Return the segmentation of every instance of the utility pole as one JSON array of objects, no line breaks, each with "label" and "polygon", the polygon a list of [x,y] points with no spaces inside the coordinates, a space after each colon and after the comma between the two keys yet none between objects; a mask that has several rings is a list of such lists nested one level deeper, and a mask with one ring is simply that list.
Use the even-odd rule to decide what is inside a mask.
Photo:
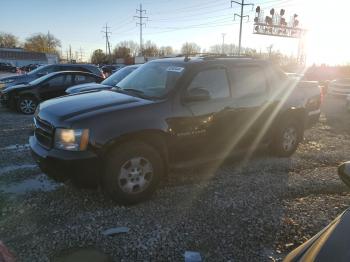
[{"label": "utility pole", "polygon": [[106,55],[108,54],[110,60],[111,56],[111,51],[109,39],[111,33],[110,28],[110,26],[109,28],[106,22],[106,25],[104,27],[104,31],[100,31],[105,34],[104,35],[104,36],[106,40],[105,47],[105,51]]},{"label": "utility pole", "polygon": [[224,50],[225,40],[226,33],[222,33],[222,54],[224,54]]},{"label": "utility pole", "polygon": [[248,17],[249,20],[249,15],[244,15],[244,7],[249,5],[252,6],[253,9],[254,5],[255,4],[249,3],[244,3],[244,0],[241,1],[243,2],[239,2],[231,0],[231,9],[232,7],[232,3],[233,3],[237,4],[241,6],[241,10],[240,14],[235,13],[234,16],[234,20],[236,17],[236,16],[240,17],[240,23],[239,40],[239,44],[238,55],[242,54],[241,53],[241,47],[242,29],[243,19],[244,17]]},{"label": "utility pole", "polygon": [[84,61],[83,60],[83,56],[84,52],[81,46],[79,50],[80,56],[80,62]]},{"label": "utility pole", "polygon": [[140,54],[143,55],[143,45],[142,40],[143,42],[142,35],[142,28],[147,24],[143,22],[143,19],[148,19],[148,17],[142,15],[146,14],[146,10],[142,9],[142,4],[140,4],[140,9],[136,9],[136,14],[137,12],[138,16],[134,16],[134,18],[140,19],[138,20],[140,21],[135,24],[140,26]]},{"label": "utility pole", "polygon": [[71,45],[69,45],[69,56],[70,64],[72,61],[72,52]]}]

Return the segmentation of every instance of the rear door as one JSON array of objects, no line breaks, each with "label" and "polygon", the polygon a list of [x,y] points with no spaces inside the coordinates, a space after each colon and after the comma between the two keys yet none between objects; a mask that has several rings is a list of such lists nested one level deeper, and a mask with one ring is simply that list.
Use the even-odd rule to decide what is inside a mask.
[{"label": "rear door", "polygon": [[43,83],[41,84],[39,92],[40,92],[40,96],[42,100],[45,100],[64,95],[65,94],[65,90],[73,84],[73,75],[71,74],[59,74],[61,75],[56,75],[51,78]]},{"label": "rear door", "polygon": [[232,145],[239,147],[251,147],[252,150],[265,140],[265,135],[270,124],[268,122],[271,111],[271,106],[269,103],[269,95],[270,91],[265,73],[263,67],[259,65],[243,64],[237,64],[230,68],[231,89],[234,102],[234,107],[229,109],[231,117],[234,121],[235,127],[235,135],[232,139]]}]

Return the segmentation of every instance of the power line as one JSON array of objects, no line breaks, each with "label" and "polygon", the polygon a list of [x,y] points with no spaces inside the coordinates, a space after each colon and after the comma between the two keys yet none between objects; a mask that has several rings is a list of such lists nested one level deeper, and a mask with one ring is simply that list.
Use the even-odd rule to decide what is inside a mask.
[{"label": "power line", "polygon": [[242,27],[243,19],[244,17],[248,17],[249,20],[249,15],[244,15],[244,7],[249,5],[253,7],[255,5],[250,3],[246,4],[245,5],[244,0],[242,0],[242,2],[241,3],[236,1],[231,0],[231,8],[233,3],[240,5],[241,9],[241,13],[239,14],[235,13],[234,16],[235,18],[236,16],[240,17],[240,23],[239,40],[238,55],[240,55],[241,51],[241,45],[242,31]]},{"label": "power line", "polygon": [[142,30],[144,25],[145,27],[146,23],[143,23],[143,19],[148,19],[148,17],[142,15],[146,14],[146,10],[142,9],[142,4],[140,4],[140,9],[136,9],[136,13],[140,15],[136,16],[133,17],[139,19],[139,22],[136,23],[136,25],[139,25],[140,29],[140,53],[142,56],[143,52],[143,48],[142,37]]}]

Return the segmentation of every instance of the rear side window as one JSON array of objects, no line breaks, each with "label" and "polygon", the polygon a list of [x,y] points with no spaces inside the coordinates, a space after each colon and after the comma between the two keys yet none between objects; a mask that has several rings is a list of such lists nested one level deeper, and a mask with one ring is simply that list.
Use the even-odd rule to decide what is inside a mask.
[{"label": "rear side window", "polygon": [[239,66],[231,68],[232,84],[232,92],[233,96],[238,98],[245,97],[258,96],[265,95],[267,91],[266,77],[263,69],[257,66]]},{"label": "rear side window", "polygon": [[227,77],[226,70],[224,69],[214,68],[216,69],[209,69],[199,72],[193,79],[188,89],[188,91],[195,88],[199,88],[207,90],[210,94],[211,99],[215,99],[229,97],[230,95],[229,85]]},{"label": "rear side window", "polygon": [[95,78],[91,76],[81,75],[75,75],[75,84],[81,84],[85,83],[96,82],[96,79]]}]

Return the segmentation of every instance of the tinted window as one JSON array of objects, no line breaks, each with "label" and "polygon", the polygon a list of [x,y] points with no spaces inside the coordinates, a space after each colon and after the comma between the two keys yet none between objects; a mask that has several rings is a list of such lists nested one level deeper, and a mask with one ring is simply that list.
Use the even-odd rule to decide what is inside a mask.
[{"label": "tinted window", "polygon": [[50,87],[54,87],[70,85],[71,83],[72,76],[70,75],[62,75],[54,77],[46,82],[50,84]]},{"label": "tinted window", "polygon": [[123,79],[133,71],[137,68],[135,67],[126,67],[119,70],[102,82],[102,84],[106,85],[115,86]]},{"label": "tinted window", "polygon": [[247,97],[251,96],[264,95],[267,89],[265,76],[264,72],[260,67],[250,66],[245,66],[241,67],[235,67],[231,69],[232,77],[232,93],[234,97]]},{"label": "tinted window", "polygon": [[229,97],[230,96],[229,85],[225,69],[210,69],[198,73],[194,78],[191,83],[188,89],[189,90],[193,88],[201,88],[206,90],[209,92],[212,99]]},{"label": "tinted window", "polygon": [[81,75],[75,75],[75,84],[80,84],[85,83],[96,82],[96,79],[95,78],[91,76]]}]

